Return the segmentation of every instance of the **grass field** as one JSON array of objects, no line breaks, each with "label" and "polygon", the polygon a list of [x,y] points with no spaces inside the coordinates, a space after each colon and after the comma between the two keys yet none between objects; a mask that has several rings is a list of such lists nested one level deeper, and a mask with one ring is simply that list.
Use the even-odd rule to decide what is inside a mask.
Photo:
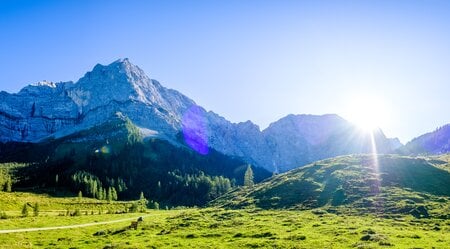
[{"label": "grass field", "polygon": [[404,216],[393,219],[388,219],[370,215],[339,215],[328,213],[322,209],[304,211],[270,210],[266,211],[253,209],[231,210],[209,208],[205,209],[193,209],[149,211],[145,214],[130,213],[122,214],[83,215],[75,217],[46,215],[35,217],[14,217],[0,221],[0,229],[8,229],[34,227],[44,227],[116,220],[143,215],[148,215],[136,230],[128,228],[130,221],[106,225],[92,226],[83,228],[22,233],[0,234],[0,248],[163,248],[450,248],[450,221],[443,219],[416,219],[411,216]]}]

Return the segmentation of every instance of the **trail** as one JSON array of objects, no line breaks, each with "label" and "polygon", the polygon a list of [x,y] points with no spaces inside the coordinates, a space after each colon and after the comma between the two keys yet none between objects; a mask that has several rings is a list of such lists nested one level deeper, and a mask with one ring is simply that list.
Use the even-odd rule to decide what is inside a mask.
[{"label": "trail", "polygon": [[0,230],[0,234],[15,233],[27,232],[42,231],[53,230],[66,229],[79,228],[92,226],[109,224],[122,222],[127,221],[136,220],[140,217],[146,218],[144,217],[155,216],[153,215],[146,215],[144,216],[138,216],[133,218],[129,218],[117,220],[100,222],[95,222],[82,224],[63,226],[46,227],[38,228],[24,228],[20,229],[4,230]]}]

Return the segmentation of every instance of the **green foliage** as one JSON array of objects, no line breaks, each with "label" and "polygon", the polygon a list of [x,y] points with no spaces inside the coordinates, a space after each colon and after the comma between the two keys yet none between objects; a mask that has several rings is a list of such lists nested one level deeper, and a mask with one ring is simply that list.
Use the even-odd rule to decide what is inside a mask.
[{"label": "green foliage", "polygon": [[253,169],[252,171],[251,165],[248,165],[244,175],[244,186],[252,187],[254,184]]},{"label": "green foliage", "polygon": [[39,203],[36,202],[33,207],[33,213],[35,217],[39,216],[40,210],[40,208]]},{"label": "green foliage", "polygon": [[107,200],[109,202],[111,202],[113,199],[112,195],[112,191],[111,187],[109,187],[107,193],[106,201]]},{"label": "green foliage", "polygon": [[142,191],[140,194],[140,197],[138,201],[136,202],[138,206],[137,207],[137,211],[140,212],[145,212],[148,204],[149,203],[147,199],[144,197],[144,193]]},{"label": "green foliage", "polygon": [[27,217],[29,213],[28,211],[28,207],[27,204],[24,204],[21,211],[22,217]]},{"label": "green foliage", "polygon": [[231,184],[230,180],[222,176],[216,176],[212,177],[207,175],[200,171],[199,174],[192,174],[182,175],[180,171],[177,170],[173,172],[169,172],[169,185],[166,187],[165,192],[170,193],[171,202],[178,203],[183,203],[189,206],[201,206],[206,204],[210,200],[214,199],[227,192],[231,189]]},{"label": "green foliage", "polygon": [[[11,151],[9,158],[3,158],[0,154],[0,160],[23,160],[31,163],[29,167],[25,167],[15,172],[19,180],[16,185],[21,188],[52,188],[56,191],[60,189],[68,189],[76,195],[80,189],[85,197],[92,197],[102,200],[131,200],[142,190],[147,198],[169,206],[184,205],[189,206],[204,205],[209,201],[230,190],[232,186],[243,184],[243,176],[246,169],[240,160],[223,155],[211,149],[208,155],[200,155],[188,148],[176,147],[169,142],[156,139],[141,140],[138,128],[121,115],[118,119],[109,123],[59,139],[49,140],[39,144],[26,144],[14,143],[4,147],[0,146],[1,150]],[[253,168],[254,178],[256,182],[270,176],[269,172],[261,168]],[[189,175],[192,178],[203,178],[199,183],[187,179]],[[104,142],[98,137],[109,137]],[[111,187],[111,198],[107,195]],[[210,178],[199,177],[203,174]],[[16,146],[15,150],[9,149]],[[187,192],[191,197],[186,197]]]},{"label": "green foliage", "polygon": [[83,192],[87,194],[87,196],[101,199],[103,198],[100,198],[103,192],[101,191],[102,184],[99,178],[96,176],[88,172],[84,171],[77,171],[71,176],[71,180],[73,185],[73,188],[80,189],[81,189],[78,193]]},{"label": "green foliage", "polygon": [[2,211],[0,211],[0,219],[8,219],[8,214],[7,216],[6,212]]},{"label": "green foliage", "polygon": [[118,199],[117,192],[115,188],[116,187],[110,187],[111,189],[111,196],[112,200],[113,200],[117,201]]},{"label": "green foliage", "polygon": [[151,200],[150,202],[149,200],[148,207],[150,209],[160,210],[159,209],[159,203],[155,201]]},{"label": "green foliage", "polygon": [[139,208],[139,204],[136,200],[135,202],[133,202],[129,208],[129,212],[131,213],[135,213],[138,212]]},{"label": "green foliage", "polygon": [[76,209],[74,213],[73,212],[73,216],[81,216],[82,214],[80,210],[81,209]]},{"label": "green foliage", "polygon": [[12,192],[12,179],[9,169],[12,166],[10,165],[1,165],[0,163],[0,191]]}]

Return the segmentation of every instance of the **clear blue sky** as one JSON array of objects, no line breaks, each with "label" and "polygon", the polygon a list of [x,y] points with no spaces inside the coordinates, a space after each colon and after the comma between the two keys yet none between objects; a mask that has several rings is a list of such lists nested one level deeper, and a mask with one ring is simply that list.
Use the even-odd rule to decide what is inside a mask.
[{"label": "clear blue sky", "polygon": [[388,136],[397,136],[404,142],[450,121],[450,1],[232,1],[69,1],[40,1],[0,0],[0,89],[14,93],[27,84],[43,80],[60,81],[77,80],[97,63],[107,64],[119,58],[127,57],[146,71],[150,77],[158,80],[165,86],[179,90],[207,109],[212,110],[234,122],[250,120],[264,128],[270,123],[290,113],[305,113],[314,114],[335,113],[343,115],[350,96],[362,94],[382,97],[390,108],[390,122],[382,128]]}]

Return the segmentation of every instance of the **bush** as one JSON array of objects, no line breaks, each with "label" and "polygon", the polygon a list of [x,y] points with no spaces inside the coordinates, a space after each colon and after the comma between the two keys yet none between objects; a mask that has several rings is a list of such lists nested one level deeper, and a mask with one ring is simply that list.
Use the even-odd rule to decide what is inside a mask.
[{"label": "bush", "polygon": [[37,216],[35,217],[39,216],[40,208],[38,203],[35,203],[33,207],[33,212],[34,216]]},{"label": "bush", "polygon": [[27,204],[24,204],[22,208],[21,215],[22,213],[22,217],[27,217],[28,215],[28,208]]},{"label": "bush", "polygon": [[6,213],[7,212],[0,212],[0,219],[7,219],[8,217]]},{"label": "bush", "polygon": [[129,207],[129,212],[132,213],[136,213],[138,210],[139,206],[137,202],[133,202],[130,208]]},{"label": "bush", "polygon": [[80,210],[78,209],[76,209],[73,215],[74,216],[81,216],[82,215]]}]

